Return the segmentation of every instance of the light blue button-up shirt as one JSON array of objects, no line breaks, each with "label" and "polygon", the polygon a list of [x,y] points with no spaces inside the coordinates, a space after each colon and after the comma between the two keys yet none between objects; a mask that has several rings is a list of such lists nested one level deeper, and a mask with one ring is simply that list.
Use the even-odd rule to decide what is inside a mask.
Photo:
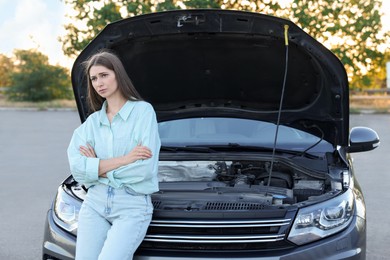
[{"label": "light blue button-up shirt", "polygon": [[[106,101],[104,103],[101,110],[90,115],[85,122],[74,131],[71,141],[67,150],[71,173],[76,181],[83,184],[87,187],[101,183],[117,188],[122,188],[127,187],[140,194],[149,194],[158,191],[158,161],[161,142],[158,133],[158,129],[155,112],[150,104],[144,101],[127,101],[118,113],[113,118],[110,125],[106,112]],[[138,160],[132,163],[114,170],[107,173],[107,178],[98,177],[99,160],[122,156],[130,152],[138,144],[148,147],[152,152],[152,158],[144,160]],[[79,148],[88,144],[94,148],[97,158],[91,158],[81,155]]]}]

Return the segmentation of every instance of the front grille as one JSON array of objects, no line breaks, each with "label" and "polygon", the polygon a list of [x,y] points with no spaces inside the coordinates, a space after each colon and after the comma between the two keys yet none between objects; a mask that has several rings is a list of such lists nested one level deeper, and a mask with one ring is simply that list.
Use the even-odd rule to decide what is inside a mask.
[{"label": "front grille", "polygon": [[[280,219],[263,220],[249,219],[225,220],[213,220],[209,219],[195,220],[188,220],[154,219],[151,223],[141,248],[166,249],[178,250],[182,249],[189,250],[262,250],[267,249],[286,248],[290,246],[285,241],[286,232],[291,223],[291,218],[282,218]],[[213,207],[234,207],[250,207],[250,204],[246,205],[227,205],[210,205]]]},{"label": "front grille", "polygon": [[161,205],[161,201],[155,200],[153,200],[152,203],[154,209],[159,209],[160,205]]},{"label": "front grille", "polygon": [[264,205],[256,203],[244,203],[230,202],[232,203],[226,202],[208,202],[205,207],[204,210],[259,210],[264,209]]}]

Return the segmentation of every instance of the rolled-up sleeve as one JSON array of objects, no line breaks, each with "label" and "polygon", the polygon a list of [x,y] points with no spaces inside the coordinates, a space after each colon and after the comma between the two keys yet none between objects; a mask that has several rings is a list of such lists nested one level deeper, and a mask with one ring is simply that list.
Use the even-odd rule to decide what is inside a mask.
[{"label": "rolled-up sleeve", "polygon": [[70,168],[71,173],[75,180],[87,186],[87,187],[97,182],[99,178],[98,176],[99,164],[99,158],[89,158],[80,154],[79,148],[81,145],[85,146],[88,142],[88,134],[86,130],[87,127],[85,123],[75,130],[72,137],[69,145],[67,151]]}]

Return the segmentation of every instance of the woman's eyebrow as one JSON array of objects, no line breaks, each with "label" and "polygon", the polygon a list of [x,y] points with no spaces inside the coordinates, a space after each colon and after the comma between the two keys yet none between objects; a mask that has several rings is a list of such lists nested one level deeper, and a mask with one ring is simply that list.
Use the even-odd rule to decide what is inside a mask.
[{"label": "woman's eyebrow", "polygon": [[97,76],[103,75],[109,73],[107,72],[100,72],[96,75],[90,75],[90,77],[91,79]]}]

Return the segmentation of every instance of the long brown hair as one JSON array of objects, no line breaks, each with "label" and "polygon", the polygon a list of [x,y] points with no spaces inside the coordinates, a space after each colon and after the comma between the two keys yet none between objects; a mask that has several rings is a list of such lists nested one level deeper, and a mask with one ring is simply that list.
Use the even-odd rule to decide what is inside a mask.
[{"label": "long brown hair", "polygon": [[92,66],[100,65],[110,70],[114,71],[118,86],[121,93],[126,99],[131,100],[142,100],[141,96],[135,88],[124,67],[121,61],[118,56],[111,52],[107,50],[103,50],[95,54],[88,59],[85,63],[85,71],[88,83],[88,92],[87,99],[90,110],[95,111],[100,110],[105,99],[100,96],[95,90],[92,85],[89,73]]}]

